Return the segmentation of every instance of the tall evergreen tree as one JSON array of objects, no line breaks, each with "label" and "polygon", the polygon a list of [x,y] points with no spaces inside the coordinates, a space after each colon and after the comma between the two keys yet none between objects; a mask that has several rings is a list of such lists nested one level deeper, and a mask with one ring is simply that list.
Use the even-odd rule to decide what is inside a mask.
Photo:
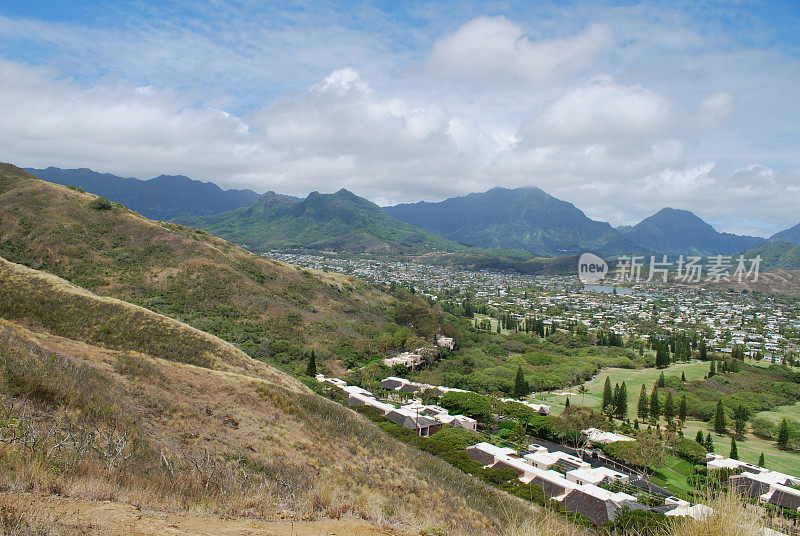
[{"label": "tall evergreen tree", "polygon": [[709,372],[708,376],[709,378],[715,376],[716,374],[716,367],[715,362],[716,361],[712,360],[709,368]]},{"label": "tall evergreen tree", "polygon": [[731,444],[729,456],[732,459],[738,460],[739,458],[738,449],[736,443],[735,437],[731,436]]},{"label": "tall evergreen tree", "polygon": [[716,409],[714,419],[714,431],[719,434],[724,434],[727,428],[725,414],[723,405],[721,400],[719,400]]},{"label": "tall evergreen tree", "polygon": [[569,397],[566,397],[565,404],[565,409],[570,407],[570,401]]},{"label": "tall evergreen tree", "polygon": [[665,377],[663,371],[659,376],[657,384],[659,388],[663,388],[666,387],[666,382]]},{"label": "tall evergreen tree", "polygon": [[763,468],[765,465],[765,458],[763,450],[761,453],[757,464],[758,466]]},{"label": "tall evergreen tree", "polygon": [[745,436],[747,421],[749,417],[747,409],[741,404],[735,408],[734,413],[734,428],[735,432],[740,438]]},{"label": "tall evergreen tree", "polygon": [[675,410],[673,397],[671,391],[669,391],[666,398],[663,409],[663,414],[666,420],[670,421],[674,418],[675,414]]},{"label": "tall evergreen tree", "polygon": [[521,398],[529,394],[529,388],[528,384],[525,379],[523,371],[521,366],[519,366],[516,375],[513,393],[514,398]]},{"label": "tall evergreen tree", "polygon": [[700,340],[699,350],[699,354],[700,360],[705,361],[707,360],[707,347],[705,339]]},{"label": "tall evergreen tree", "polygon": [[609,377],[607,377],[604,386],[601,410],[605,411],[606,407],[613,403],[613,395],[611,383]]},{"label": "tall evergreen tree", "polygon": [[648,420],[649,412],[649,403],[646,388],[644,385],[642,385],[638,401],[637,408],[637,413],[638,417],[644,421]]},{"label": "tall evergreen tree", "polygon": [[650,397],[650,408],[649,406],[650,417],[652,421],[657,421],[661,412],[661,407],[658,392],[658,387],[654,384]]},{"label": "tall evergreen tree", "polygon": [[317,373],[316,360],[315,355],[315,351],[312,349],[309,355],[306,372],[306,376],[315,377]]},{"label": "tall evergreen tree", "polygon": [[681,379],[682,382],[685,382],[686,381],[685,372],[682,372]]},{"label": "tall evergreen tree", "polygon": [[628,399],[626,383],[625,384],[624,380],[620,386],[619,392],[616,398],[615,403],[617,411],[617,417],[621,419],[627,418],[628,404]]},{"label": "tall evergreen tree", "polygon": [[706,441],[705,443],[706,449],[708,453],[714,453],[714,444],[713,439],[710,432],[709,432],[706,437]]},{"label": "tall evergreen tree", "polygon": [[686,395],[681,396],[681,402],[678,408],[678,417],[682,422],[686,422],[686,415],[689,410],[686,406]]},{"label": "tall evergreen tree", "polygon": [[696,442],[702,445],[706,444],[705,443],[703,434],[701,430],[698,430],[696,435],[695,440]]},{"label": "tall evergreen tree", "polygon": [[786,418],[784,417],[781,422],[778,433],[777,438],[777,444],[779,448],[784,449],[788,447],[789,440],[789,436],[788,423]]}]

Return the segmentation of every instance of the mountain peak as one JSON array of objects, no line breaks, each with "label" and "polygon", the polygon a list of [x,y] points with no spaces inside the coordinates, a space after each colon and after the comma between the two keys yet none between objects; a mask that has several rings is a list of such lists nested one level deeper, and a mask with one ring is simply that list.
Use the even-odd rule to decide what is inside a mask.
[{"label": "mountain peak", "polygon": [[674,255],[684,254],[701,255],[713,255],[718,254],[729,255],[739,253],[764,241],[757,237],[741,236],[719,232],[711,225],[689,210],[665,207],[632,227],[620,228],[620,232],[638,245],[663,254]]},{"label": "mountain peak", "polygon": [[641,251],[607,223],[592,220],[572,204],[553,197],[537,187],[520,187],[513,189],[496,187],[486,191],[448,199],[437,203],[419,203],[398,205],[384,209],[392,215],[401,220],[454,241],[484,248],[520,249],[546,256],[559,256],[579,254],[588,250],[605,255],[629,254]]}]

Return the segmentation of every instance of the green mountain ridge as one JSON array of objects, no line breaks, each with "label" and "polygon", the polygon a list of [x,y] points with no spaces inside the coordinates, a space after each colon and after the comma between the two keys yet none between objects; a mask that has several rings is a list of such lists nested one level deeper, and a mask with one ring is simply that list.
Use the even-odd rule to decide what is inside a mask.
[{"label": "green mountain ridge", "polygon": [[662,254],[672,255],[689,254],[702,256],[719,254],[726,255],[735,254],[753,247],[765,240],[763,238],[718,232],[709,224],[688,210],[681,210],[667,207],[632,227],[619,228],[620,232],[634,243]]},{"label": "green mountain ridge", "polygon": [[766,242],[757,246],[742,253],[747,258],[754,258],[759,255],[762,259],[760,267],[761,271],[788,270],[800,270],[800,245],[788,242]]},{"label": "green mountain ridge", "polygon": [[485,249],[521,249],[543,256],[561,257],[591,251],[602,256],[639,253],[644,250],[628,240],[608,223],[592,220],[572,204],[553,197],[538,188],[522,188],[510,189],[497,187],[482,193],[475,193],[434,203],[424,202],[384,207],[388,213],[398,219],[454,241]]},{"label": "green mountain ridge", "polygon": [[245,245],[253,251],[300,248],[360,253],[414,254],[438,251],[456,252],[468,249],[454,242],[399,221],[389,215],[377,205],[342,188],[334,194],[324,194],[314,191],[301,201],[268,191],[251,206],[211,216],[174,219],[176,223],[199,228],[235,243]]}]

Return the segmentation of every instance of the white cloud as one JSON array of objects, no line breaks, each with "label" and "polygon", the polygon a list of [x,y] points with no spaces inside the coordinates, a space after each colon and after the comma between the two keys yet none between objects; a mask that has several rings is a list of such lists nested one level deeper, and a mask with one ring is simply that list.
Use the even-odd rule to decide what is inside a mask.
[{"label": "white cloud", "polygon": [[587,66],[600,51],[611,44],[610,28],[601,24],[594,24],[577,34],[555,39],[532,41],[522,27],[503,16],[493,17],[481,16],[466,23],[453,33],[441,38],[434,43],[425,64],[426,71],[431,75],[479,86],[493,87],[511,84],[528,83],[538,84],[573,73]]},{"label": "white cloud", "polygon": [[[0,17],[0,46],[14,61],[0,60],[0,144],[5,159],[21,165],[83,167],[144,178],[162,173],[181,173],[221,184],[302,195],[311,190],[334,191],[343,186],[384,203],[439,199],[500,186],[535,186],[575,204],[592,217],[631,224],[667,205],[691,209],[727,231],[768,233],[795,223],[800,192],[796,143],[800,116],[795,93],[800,84],[800,67],[789,50],[747,47],[695,23],[698,19],[651,6],[522,9],[508,17],[480,15],[483,3],[448,10],[435,4],[417,9],[413,28],[371,6],[364,9],[360,24],[351,24],[327,5],[312,13],[289,10],[272,19],[270,13],[230,6],[223,1],[216,4],[225,23],[216,26],[207,20],[177,20],[141,15],[114,26],[89,27]],[[30,60],[37,48],[47,51],[38,60]]]},{"label": "white cloud", "polygon": [[524,143],[565,142],[606,143],[621,140],[638,140],[659,137],[673,127],[674,118],[671,101],[663,95],[638,85],[625,86],[615,83],[611,77],[605,76],[569,90],[561,97],[550,104],[537,119],[522,124],[518,135]]}]

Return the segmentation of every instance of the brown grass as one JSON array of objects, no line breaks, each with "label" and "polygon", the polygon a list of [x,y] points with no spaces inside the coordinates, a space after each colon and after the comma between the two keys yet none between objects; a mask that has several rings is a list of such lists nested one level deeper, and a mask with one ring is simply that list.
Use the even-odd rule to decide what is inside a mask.
[{"label": "brown grass", "polygon": [[52,333],[69,338],[81,340],[112,349],[131,349],[169,360],[198,365],[204,367],[259,375],[292,390],[308,391],[300,383],[264,364],[252,359],[234,345],[168,317],[117,299],[97,296],[58,277],[14,263],[0,257],[0,316],[29,326],[42,328]]},{"label": "brown grass", "polygon": [[[360,415],[311,393],[291,391],[265,380],[228,371],[217,371],[128,352],[112,350],[28,329],[0,319],[0,349],[5,369],[14,369],[28,379],[26,388],[13,388],[5,374],[0,389],[2,407],[9,408],[0,420],[11,425],[1,431],[7,444],[0,452],[0,481],[5,491],[46,493],[95,500],[119,501],[167,511],[198,511],[222,515],[274,519],[285,511],[300,519],[354,517],[411,530],[444,530],[448,533],[477,534],[496,531],[506,524],[510,512],[533,512],[523,503],[485,486],[438,459],[396,442]],[[128,441],[118,461],[110,464],[107,436]],[[46,368],[48,375],[32,373]]]}]

